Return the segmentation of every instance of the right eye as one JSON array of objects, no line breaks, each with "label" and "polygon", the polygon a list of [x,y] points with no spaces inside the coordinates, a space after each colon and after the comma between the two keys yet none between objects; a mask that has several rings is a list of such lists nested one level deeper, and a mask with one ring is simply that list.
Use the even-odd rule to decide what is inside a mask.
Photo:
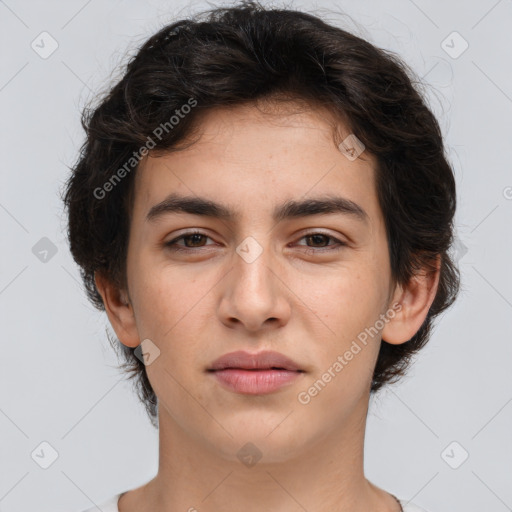
[{"label": "right eye", "polygon": [[[189,251],[195,248],[205,247],[203,246],[205,245],[200,242],[211,237],[199,231],[193,231],[191,232],[185,233],[174,239],[170,241],[165,243],[165,246],[169,248],[174,251]],[[186,243],[184,246],[177,243],[182,240]],[[192,245],[186,245],[188,240]]]}]

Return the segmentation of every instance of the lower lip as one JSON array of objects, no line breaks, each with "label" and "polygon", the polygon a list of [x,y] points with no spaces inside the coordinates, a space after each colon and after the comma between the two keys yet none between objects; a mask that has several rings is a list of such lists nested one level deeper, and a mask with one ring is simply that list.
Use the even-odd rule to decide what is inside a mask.
[{"label": "lower lip", "polygon": [[290,384],[304,372],[281,370],[254,370],[232,369],[218,370],[212,372],[221,384],[233,391],[244,394],[255,395],[270,393],[276,391],[285,386]]}]

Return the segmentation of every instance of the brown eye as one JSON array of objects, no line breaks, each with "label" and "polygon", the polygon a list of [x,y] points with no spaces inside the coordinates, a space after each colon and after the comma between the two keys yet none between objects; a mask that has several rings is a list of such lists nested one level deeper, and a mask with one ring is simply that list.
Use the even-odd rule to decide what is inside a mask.
[{"label": "brown eye", "polygon": [[185,242],[189,240],[190,244],[184,243],[188,247],[193,247],[202,246],[201,241],[201,240],[205,241],[205,235],[199,234],[191,234],[193,235],[188,235],[181,237]]},{"label": "brown eye", "polygon": [[[199,232],[193,232],[189,233],[186,233],[166,243],[164,245],[172,250],[181,251],[193,250],[195,248],[199,248],[204,247],[212,244],[205,244],[206,240],[210,238],[206,234]],[[182,240],[184,241],[184,245],[179,244],[177,243]]]},{"label": "brown eye", "polygon": [[[308,239],[314,243],[312,244],[322,244],[324,241],[327,245],[328,243],[328,239],[333,238],[323,234],[311,234],[313,235],[308,235],[304,237],[304,238]],[[326,245],[321,245],[324,246]]]},{"label": "brown eye", "polygon": [[[300,240],[307,240],[307,245],[299,244],[299,246],[305,246],[306,248],[305,252],[308,254],[322,253],[339,250],[348,244],[330,235],[324,233],[316,232],[304,235]],[[328,243],[332,241],[335,243]]]}]

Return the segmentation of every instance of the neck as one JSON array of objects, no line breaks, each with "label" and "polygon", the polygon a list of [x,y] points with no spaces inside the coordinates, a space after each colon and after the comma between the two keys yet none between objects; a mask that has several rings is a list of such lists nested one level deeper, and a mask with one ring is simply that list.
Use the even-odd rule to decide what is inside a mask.
[{"label": "neck", "polygon": [[[245,454],[254,458],[243,458],[244,464],[237,455],[238,450],[248,443],[247,439],[238,439],[219,429],[218,443],[208,442],[181,428],[165,408],[159,405],[159,434],[160,438],[159,469],[157,476],[142,488],[138,496],[138,503],[132,510],[159,510],[167,512],[178,510],[210,512],[229,511],[259,512],[265,510],[288,512],[303,510],[318,512],[369,512],[398,512],[401,507],[393,497],[367,480],[364,475],[363,464],[364,458],[363,447],[368,403],[367,399],[362,401],[346,421],[325,435],[291,454],[282,449],[282,444],[272,445],[273,432],[247,446]],[[131,511],[130,500],[124,500],[122,512]],[[284,421],[294,421],[291,416]]]}]

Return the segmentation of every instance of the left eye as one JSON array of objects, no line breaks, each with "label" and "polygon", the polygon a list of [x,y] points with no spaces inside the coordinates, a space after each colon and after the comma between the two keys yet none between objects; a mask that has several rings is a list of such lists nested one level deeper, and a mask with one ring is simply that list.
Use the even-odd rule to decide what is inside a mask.
[{"label": "left eye", "polygon": [[311,241],[315,244],[322,243],[322,239],[328,243],[329,243],[329,240],[334,240],[335,243],[330,245],[323,245],[320,247],[308,247],[304,252],[307,254],[317,254],[322,252],[331,251],[338,251],[348,244],[339,240],[330,235],[326,235],[325,233],[309,233],[303,236],[300,240],[307,239]]},{"label": "left eye", "polygon": [[[334,244],[336,248],[340,248],[338,247],[346,245],[345,243],[329,235],[322,233],[311,233],[302,237],[301,239],[308,239],[312,241],[314,242],[312,243],[321,243],[323,237],[323,240],[333,240],[337,243],[335,244]],[[321,249],[322,249],[329,246],[325,245],[321,247],[315,247]],[[310,252],[312,251],[308,251],[306,252]]]}]

